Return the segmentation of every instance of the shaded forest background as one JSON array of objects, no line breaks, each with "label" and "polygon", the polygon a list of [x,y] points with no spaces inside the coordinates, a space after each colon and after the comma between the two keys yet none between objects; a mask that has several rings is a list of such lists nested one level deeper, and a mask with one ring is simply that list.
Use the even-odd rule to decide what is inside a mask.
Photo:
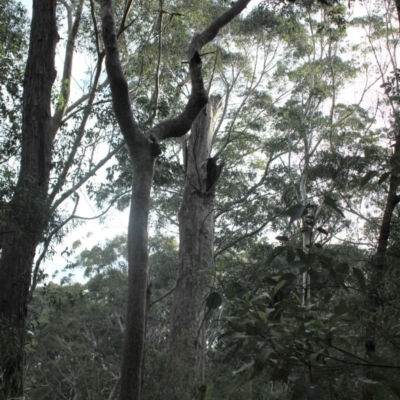
[{"label": "shaded forest background", "polygon": [[[114,2],[119,58],[137,129],[158,153],[150,200],[149,260],[144,287],[145,348],[140,366],[140,399],[400,399],[399,249],[399,136],[400,70],[398,65],[399,19],[395,1],[377,1],[345,4],[304,0],[293,2],[259,2],[221,27],[217,37],[187,58],[188,43],[234,4],[211,1],[164,1]],[[3,290],[0,326],[0,400],[22,391],[27,399],[127,399],[121,391],[121,354],[131,363],[122,341],[127,332],[129,242],[125,234],[102,240],[91,249],[79,240],[63,254],[69,260],[59,284],[50,281],[42,262],[54,256],[55,246],[88,219],[77,212],[82,191],[95,204],[100,218],[112,209],[124,210],[131,205],[132,171],[135,155],[118,113],[112,74],[105,72],[107,38],[101,36],[106,2],[60,1],[55,11],[63,64],[50,93],[52,153],[47,186],[34,202],[35,188],[22,195],[20,191],[23,92],[29,30],[26,12],[18,2],[7,0],[0,5],[0,163],[1,247],[10,249],[10,220],[26,224],[15,237],[22,249],[27,228],[40,226],[26,292],[27,316],[20,319],[16,328],[5,310],[6,294]],[[195,91],[197,53],[209,105],[201,109],[189,135],[164,133],[158,128],[182,111]],[[182,217],[186,199],[185,191],[205,200],[193,248],[207,235],[209,253],[185,270],[182,229],[189,229],[190,210],[199,215],[194,206]],[[192,321],[194,333],[174,328],[174,314]],[[88,70],[74,66],[73,56],[85,55]],[[195,131],[207,138],[207,149],[202,153]],[[83,268],[86,282],[74,282],[75,270]],[[197,290],[184,290],[191,277]],[[7,280],[2,256],[2,282]],[[73,83],[78,70],[80,86]]]}]

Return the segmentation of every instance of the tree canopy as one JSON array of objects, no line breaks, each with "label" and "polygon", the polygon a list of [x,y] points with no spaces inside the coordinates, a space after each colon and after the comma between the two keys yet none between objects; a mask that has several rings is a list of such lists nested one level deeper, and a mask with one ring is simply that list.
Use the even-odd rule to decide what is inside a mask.
[{"label": "tree canopy", "polygon": [[[43,7],[42,0],[34,0],[30,41],[26,12],[18,2],[7,0],[0,5],[0,236],[0,398],[27,396],[33,399],[251,399],[398,399],[399,305],[397,264],[399,252],[399,135],[400,73],[398,56],[399,24],[397,4],[391,0],[342,3],[306,0],[277,2],[171,1],[64,1]],[[92,216],[82,215],[81,198],[87,198],[99,218],[111,211],[130,209],[129,230],[116,237],[103,238],[101,221],[95,247],[79,241],[65,254],[69,260],[59,281],[49,279],[42,264],[56,253],[56,245]],[[57,57],[39,46],[45,39],[57,46]],[[37,20],[46,14],[53,27],[51,33]],[[85,282],[74,282],[75,270],[84,270]],[[40,61],[56,59],[57,77],[51,63]]]}]

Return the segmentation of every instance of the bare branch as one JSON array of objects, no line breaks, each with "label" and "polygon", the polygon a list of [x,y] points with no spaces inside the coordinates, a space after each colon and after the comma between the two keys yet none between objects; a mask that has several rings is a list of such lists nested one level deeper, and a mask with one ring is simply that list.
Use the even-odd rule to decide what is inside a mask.
[{"label": "bare branch", "polygon": [[47,237],[44,243],[44,246],[42,251],[35,264],[34,270],[32,274],[32,281],[31,286],[29,290],[29,301],[31,301],[38,282],[37,283],[39,269],[41,264],[45,257],[48,249],[53,238],[62,228],[64,226],[70,221],[71,221],[76,211],[79,201],[79,196],[80,195],[76,194],[75,199],[75,203],[74,208],[71,215],[59,225],[52,230]]},{"label": "bare branch", "polygon": [[80,0],[77,9],[75,19],[71,27],[70,25],[72,20],[72,10],[69,6],[67,9],[69,25],[69,29],[67,43],[65,53],[65,57],[63,74],[61,84],[60,98],[57,104],[55,113],[52,118],[52,132],[53,140],[60,126],[61,121],[65,113],[70,94],[70,87],[72,68],[73,57],[75,48],[75,41],[78,31],[83,8],[83,0]]},{"label": "bare branch", "polygon": [[244,195],[240,198],[232,201],[224,205],[223,209],[221,209],[216,213],[215,218],[216,219],[226,212],[230,210],[234,206],[244,203],[252,194],[256,192],[257,189],[263,185],[269,173],[269,170],[272,162],[287,152],[283,152],[276,155],[272,153],[266,164],[263,174],[259,181],[249,188]]},{"label": "bare branch", "polygon": [[117,34],[117,40],[127,28],[127,27],[131,25],[133,23],[129,23],[126,27],[125,24],[126,20],[132,4],[132,0],[129,0],[125,8],[123,17],[121,21],[120,27]]},{"label": "bare branch", "polygon": [[96,69],[96,73],[92,89],[89,98],[88,104],[83,116],[76,138],[66,162],[63,170],[59,176],[56,184],[53,189],[48,198],[50,203],[52,203],[64,184],[70,168],[74,160],[76,153],[78,150],[84,135],[86,124],[89,118],[91,111],[93,102],[95,97],[97,85],[100,77],[104,55],[104,53],[98,55],[99,56]]},{"label": "bare branch", "polygon": [[155,304],[159,302],[170,295],[171,294],[173,293],[176,287],[177,286],[173,286],[168,292],[157,299],[150,303],[149,308],[153,306]]},{"label": "bare branch", "polygon": [[279,217],[279,216],[283,214],[283,210],[281,212],[274,216],[269,218],[260,226],[252,231],[240,236],[236,238],[219,249],[214,253],[214,258],[216,258],[217,257],[228,249],[236,244],[242,240],[253,236],[257,234],[263,230],[267,224]]},{"label": "bare branch", "polygon": [[[67,106],[66,113],[64,114],[68,114],[72,111],[79,106],[89,98],[91,94],[91,92],[85,94],[68,107]],[[97,91],[98,92],[99,92],[106,87],[109,83],[108,78],[98,86]]]},{"label": "bare branch", "polygon": [[106,67],[111,90],[114,111],[123,136],[129,149],[133,149],[137,142],[143,141],[144,137],[133,115],[130,99],[128,84],[122,70],[120,59],[115,26],[114,10],[112,4],[112,0],[101,0],[101,6],[102,28],[103,43],[104,41],[106,56]]},{"label": "bare branch", "polygon": [[86,182],[90,178],[103,166],[116,154],[120,151],[124,144],[122,143],[112,151],[105,157],[81,179],[71,188],[65,192],[56,200],[52,206],[51,211],[54,212],[56,208],[70,196]]},{"label": "bare branch", "polygon": [[130,189],[128,190],[118,194],[112,199],[111,198],[110,203],[108,206],[104,211],[97,215],[92,217],[85,217],[81,216],[73,215],[73,219],[88,220],[92,220],[101,218],[103,216],[108,213],[108,212],[118,199],[130,192]]}]

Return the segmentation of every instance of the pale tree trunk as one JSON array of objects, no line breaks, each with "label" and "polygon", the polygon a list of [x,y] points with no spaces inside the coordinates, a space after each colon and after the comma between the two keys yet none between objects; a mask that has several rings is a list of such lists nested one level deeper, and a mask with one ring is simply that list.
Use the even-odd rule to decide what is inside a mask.
[{"label": "pale tree trunk", "polygon": [[134,118],[131,106],[127,82],[124,76],[120,61],[112,0],[101,0],[102,30],[106,56],[106,67],[110,85],[115,115],[131,156],[133,181],[132,196],[128,232],[128,298],[122,362],[121,369],[120,400],[139,400],[141,395],[141,386],[145,333],[148,256],[147,240],[150,193],[155,160],[160,153],[159,143],[168,138],[185,136],[199,113],[208,102],[208,96],[203,83],[201,52],[203,46],[214,39],[221,28],[227,24],[246,7],[250,0],[238,0],[228,10],[215,20],[201,33],[194,36],[189,46],[188,61],[192,90],[186,106],[179,116],[161,122],[147,132],[142,132]]},{"label": "pale tree trunk", "polygon": [[[36,248],[39,243],[46,224],[48,209],[46,199],[51,166],[52,137],[50,108],[52,87],[56,74],[54,62],[56,44],[59,39],[56,24],[56,0],[34,0],[28,60],[25,73],[22,118],[22,144],[20,172],[14,195],[1,218],[1,229],[2,255],[0,262],[0,363],[0,375],[1,379],[0,398],[17,398],[22,396],[23,390],[22,380],[24,331],[32,268]],[[14,357],[3,357],[6,353]],[[13,350],[8,346],[16,346]]]},{"label": "pale tree trunk", "polygon": [[[306,148],[306,161],[304,169],[300,181],[299,189],[301,198],[302,206],[307,207],[308,205],[308,199],[306,185],[307,185],[308,167],[308,162],[307,145]],[[302,217],[302,245],[304,253],[308,255],[310,248],[312,231],[310,226],[305,223],[306,217]],[[302,275],[303,297],[303,304],[307,304],[309,300],[311,295],[310,278],[308,271],[304,271]]]},{"label": "pale tree trunk", "polygon": [[179,254],[179,266],[172,310],[169,350],[165,383],[168,399],[183,399],[196,397],[196,391],[202,380],[202,372],[204,368],[204,317],[205,306],[204,302],[207,280],[207,270],[212,267],[214,255],[214,205],[216,185],[222,169],[222,165],[218,165],[215,159],[211,158],[211,150],[215,127],[221,107],[219,96],[212,96],[207,106],[201,112],[193,124],[187,145],[184,140],[185,183],[179,216],[179,235],[180,239]]}]

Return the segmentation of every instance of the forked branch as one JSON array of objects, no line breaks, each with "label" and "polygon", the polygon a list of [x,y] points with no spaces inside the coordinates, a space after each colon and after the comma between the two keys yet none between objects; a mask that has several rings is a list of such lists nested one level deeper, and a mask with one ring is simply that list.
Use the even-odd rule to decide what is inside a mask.
[{"label": "forked branch", "polygon": [[[173,137],[181,137],[189,131],[193,122],[201,110],[208,103],[208,95],[204,85],[201,66],[202,62],[200,54],[203,47],[217,36],[218,31],[244,10],[251,0],[238,0],[226,12],[216,19],[201,33],[194,36],[189,46],[188,59],[192,88],[188,102],[181,114],[174,118],[165,120],[148,131],[145,136],[156,142],[160,142],[165,139]],[[101,12],[103,24],[103,36],[106,52],[106,66],[111,88],[115,114],[128,147],[132,149],[137,141],[143,140],[144,138],[133,116],[130,101],[127,82],[122,70],[119,55],[112,0],[101,0]]]}]

